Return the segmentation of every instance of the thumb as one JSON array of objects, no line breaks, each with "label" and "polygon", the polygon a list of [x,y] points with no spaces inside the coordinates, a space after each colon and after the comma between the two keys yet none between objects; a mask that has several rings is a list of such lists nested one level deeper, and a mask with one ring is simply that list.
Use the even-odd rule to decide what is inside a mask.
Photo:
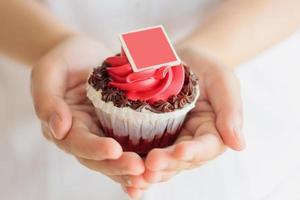
[{"label": "thumb", "polygon": [[236,150],[241,150],[245,148],[245,140],[242,131],[243,116],[242,109],[242,101],[240,96],[239,81],[232,72],[222,71],[219,75],[214,77],[208,87],[208,96],[215,111],[217,116],[216,122],[217,128],[221,135],[226,145]]},{"label": "thumb", "polygon": [[35,110],[37,115],[42,122],[46,124],[51,131],[53,136],[57,139],[63,139],[68,132],[71,126],[72,122],[72,118],[71,111],[69,107],[64,100],[64,96],[66,88],[67,78],[67,68],[62,60],[54,61],[49,62],[44,59],[33,68],[31,76],[31,90],[34,103]]}]

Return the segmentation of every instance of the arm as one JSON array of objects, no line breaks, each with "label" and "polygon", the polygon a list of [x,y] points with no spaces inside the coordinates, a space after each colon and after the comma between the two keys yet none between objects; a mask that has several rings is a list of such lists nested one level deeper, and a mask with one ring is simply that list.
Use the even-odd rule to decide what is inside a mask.
[{"label": "arm", "polygon": [[189,46],[199,51],[206,52],[212,55],[228,66],[233,67],[250,58],[267,48],[282,40],[297,30],[300,25],[300,0],[225,0],[204,23],[201,27],[200,27],[180,45]]},{"label": "arm", "polygon": [[61,23],[36,1],[32,0],[25,1],[23,0],[0,0],[0,23],[1,27],[0,32],[0,52],[19,61],[28,65],[32,65],[43,55],[53,47],[70,35],[75,34],[72,30]]}]

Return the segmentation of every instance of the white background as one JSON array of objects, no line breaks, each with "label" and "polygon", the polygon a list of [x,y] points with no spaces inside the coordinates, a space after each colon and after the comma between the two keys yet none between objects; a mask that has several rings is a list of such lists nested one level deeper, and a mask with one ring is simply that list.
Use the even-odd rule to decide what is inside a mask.
[{"label": "white background", "polygon": [[[169,182],[153,186],[145,196],[145,200],[175,199],[206,200],[293,200],[300,199],[300,133],[299,129],[300,121],[300,32],[241,66],[237,71],[242,84],[242,93],[244,102],[245,122],[244,130],[248,144],[247,150],[241,153],[229,151],[217,159],[198,169],[180,174]],[[87,170],[79,164],[70,156],[60,151],[53,145],[45,141],[41,136],[38,122],[35,118],[30,97],[29,76],[29,71],[5,59],[1,59],[0,67],[0,199],[9,200],[63,200],[67,199],[80,200],[85,199],[92,200],[96,199],[119,200],[126,199],[118,185],[98,173]],[[195,17],[199,14],[192,9],[202,8],[201,15],[214,4],[197,1],[192,2],[190,8],[180,9],[181,18],[177,16],[179,11],[169,5],[176,5],[180,7],[180,1],[148,1],[139,5],[139,1],[128,1],[130,4],[116,6],[109,10],[110,3],[105,2],[106,6],[102,13],[106,18],[97,15],[95,11],[99,8],[96,1],[89,1],[95,3],[86,6],[80,5],[80,1],[65,1],[52,1],[51,8],[55,10],[60,18],[74,26],[84,30],[110,46],[114,50],[118,50],[117,35],[114,39],[110,35],[141,26],[164,24],[173,41],[185,35],[198,20],[194,17],[185,24],[178,19],[187,20],[191,12]],[[110,29],[107,28],[110,23],[114,26]],[[148,16],[143,20],[140,16]],[[165,6],[167,9],[159,11]],[[128,17],[123,19],[123,15]]]}]

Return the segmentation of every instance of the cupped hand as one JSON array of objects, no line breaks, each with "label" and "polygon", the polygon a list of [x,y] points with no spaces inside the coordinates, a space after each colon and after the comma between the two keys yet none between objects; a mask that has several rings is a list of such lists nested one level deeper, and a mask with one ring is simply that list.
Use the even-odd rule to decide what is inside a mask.
[{"label": "cupped hand", "polygon": [[245,148],[245,143],[242,131],[242,105],[239,88],[239,81],[231,70],[221,64],[215,59],[193,48],[183,48],[179,53],[182,60],[190,66],[199,79],[201,94],[199,99],[195,107],[188,115],[177,140],[174,145],[163,149],[155,149],[149,152],[145,160],[146,170],[142,176],[132,176],[130,181],[131,185],[126,186],[129,193],[133,195],[142,193],[140,188],[144,188],[153,183],[163,182],[168,180],[182,170],[191,169],[198,167],[215,158],[221,154],[226,150],[227,146],[235,150],[241,150]]},{"label": "cupped hand", "polygon": [[89,168],[100,172],[108,176],[112,179],[124,185],[127,184],[129,175],[141,175],[144,171],[144,164],[142,159],[136,153],[130,152],[123,152],[121,146],[113,138],[101,137],[101,131],[97,125],[97,119],[93,107],[86,97],[86,83],[88,75],[93,67],[95,67],[106,55],[106,50],[94,40],[81,36],[72,36],[63,41],[47,53],[34,67],[32,71],[32,94],[37,115],[41,119],[43,133],[46,138],[52,141],[61,149],[75,156],[81,164]]},{"label": "cupped hand", "polygon": [[[231,71],[214,60],[193,49],[185,49],[179,53],[181,57],[193,70],[198,75],[201,89],[201,97],[197,103],[195,108],[188,116],[176,143],[168,148],[152,150],[145,159],[145,163],[136,153],[123,152],[119,144],[114,139],[101,137],[101,132],[97,125],[97,120],[92,105],[87,101],[85,91],[85,84],[90,69],[106,56],[102,46],[90,39],[80,36],[75,36],[67,39],[54,48],[41,59],[32,71],[32,94],[37,115],[41,119],[43,132],[45,136],[63,150],[75,156],[81,163],[89,168],[100,172],[120,183],[128,194],[133,197],[138,197],[150,184],[169,180],[173,176],[182,170],[197,167],[223,153],[228,146],[236,150],[243,150],[245,143],[241,133],[242,125],[242,108],[238,81]],[[103,55],[102,59],[99,55]]]}]

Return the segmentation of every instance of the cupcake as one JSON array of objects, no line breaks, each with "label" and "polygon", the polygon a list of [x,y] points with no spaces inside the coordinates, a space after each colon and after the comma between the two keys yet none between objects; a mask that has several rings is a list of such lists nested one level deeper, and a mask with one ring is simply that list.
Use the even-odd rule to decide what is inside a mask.
[{"label": "cupcake", "polygon": [[87,95],[93,104],[99,119],[99,124],[105,136],[113,138],[120,143],[124,151],[133,151],[145,156],[152,148],[163,148],[173,144],[180,132],[183,123],[188,112],[195,107],[195,104],[200,93],[197,78],[191,71],[189,67],[182,63],[174,66],[162,66],[158,68],[148,68],[144,70],[134,71],[132,65],[129,61],[128,57],[123,50],[120,54],[107,58],[97,67],[93,71],[88,80],[87,89]]}]

